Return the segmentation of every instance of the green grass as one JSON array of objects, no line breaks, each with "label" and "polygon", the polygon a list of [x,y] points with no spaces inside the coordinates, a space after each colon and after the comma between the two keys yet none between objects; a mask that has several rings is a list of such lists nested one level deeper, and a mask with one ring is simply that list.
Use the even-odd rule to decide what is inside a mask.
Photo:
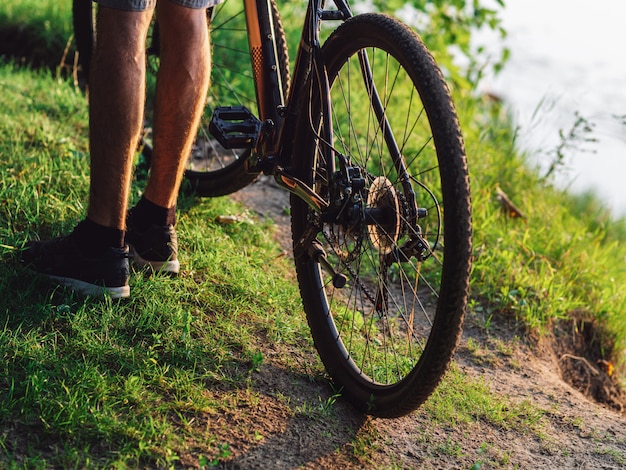
[{"label": "green grass", "polygon": [[443,382],[423,408],[433,423],[440,423],[454,427],[466,425],[478,422],[486,422],[495,428],[508,429],[514,429],[521,433],[526,433],[541,436],[543,432],[545,412],[537,408],[530,400],[516,401],[507,396],[493,396],[487,383],[480,379],[472,379],[453,366]]},{"label": "green grass", "polygon": [[[226,198],[203,201],[181,198],[179,226],[185,275],[178,279],[131,277],[132,299],[118,303],[78,298],[25,270],[18,262],[17,251],[27,239],[52,237],[67,232],[84,214],[88,183],[86,103],[81,93],[65,82],[9,65],[0,67],[0,105],[11,118],[0,122],[1,175],[0,180],[0,251],[2,255],[0,273],[0,317],[0,461],[11,467],[22,459],[26,467],[67,466],[167,465],[187,443],[188,436],[180,435],[180,420],[223,408],[206,390],[248,388],[250,375],[263,362],[261,347],[268,341],[278,348],[284,343],[311,351],[296,285],[285,277],[290,268],[271,238],[271,227],[260,224],[217,225],[214,221],[218,215],[242,212]],[[217,449],[206,436],[195,436],[208,457]]]},{"label": "green grass", "polygon": [[[526,157],[515,149],[515,135],[511,122],[498,106],[457,98],[467,143],[467,150],[471,166],[472,192],[474,210],[475,260],[472,281],[472,294],[491,314],[512,314],[532,331],[546,332],[560,319],[575,316],[593,320],[603,336],[604,353],[616,361],[623,361],[622,353],[626,348],[626,291],[620,288],[626,280],[624,261],[626,257],[626,220],[614,220],[594,195],[573,195],[544,182],[537,171],[529,166]],[[506,218],[495,198],[498,184],[526,214],[526,220]]]},{"label": "green grass", "polygon": [[72,4],[71,0],[48,1],[28,0],[22,0],[14,2],[4,2],[0,10],[0,38],[2,42],[0,46],[0,55],[7,54],[17,62],[47,67],[53,70],[60,66],[63,61],[64,52],[72,36],[71,15]]},{"label": "green grass", "polygon": [[[308,359],[312,350],[291,267],[271,238],[271,225],[245,223],[223,226],[213,222],[218,215],[242,212],[242,208],[225,199],[202,200],[181,196],[179,217],[181,256],[185,274],[178,279],[131,277],[132,299],[119,303],[80,299],[23,269],[16,253],[28,239],[66,234],[85,213],[88,188],[87,112],[85,97],[70,84],[46,73],[4,64],[0,68],[0,106],[5,117],[0,122],[0,352],[0,466],[9,468],[170,466],[191,448],[202,465],[227,457],[231,451],[223,435],[208,426],[204,431],[190,424],[198,417],[209,417],[237,407],[236,393],[243,392],[255,401],[254,372],[264,364],[263,352],[269,343],[278,353],[291,381],[322,374],[319,364],[310,365],[292,352],[299,351]],[[472,306],[488,317],[500,315],[513,316],[531,332],[549,332],[558,321],[577,315],[596,321],[606,357],[616,362],[626,349],[626,278],[626,222],[613,219],[593,195],[575,197],[546,183],[515,148],[516,135],[509,119],[498,106],[473,97],[468,89],[455,89],[455,98],[465,135],[470,165],[474,207],[475,259],[472,281]],[[432,421],[460,425],[481,421],[542,436],[543,413],[527,403],[512,404],[489,393],[487,387],[454,369],[422,410]],[[63,48],[69,37],[69,2],[35,2],[22,0],[0,7],[0,25],[15,21],[38,24],[51,22],[40,31],[61,32]],[[286,397],[286,405],[299,415],[331,420],[334,400],[309,401],[309,410],[294,397]],[[494,197],[497,184],[506,191],[527,216],[526,220],[505,218]],[[355,454],[369,460],[376,437],[365,430],[354,438]],[[139,197],[141,184],[133,186],[133,199]]]}]

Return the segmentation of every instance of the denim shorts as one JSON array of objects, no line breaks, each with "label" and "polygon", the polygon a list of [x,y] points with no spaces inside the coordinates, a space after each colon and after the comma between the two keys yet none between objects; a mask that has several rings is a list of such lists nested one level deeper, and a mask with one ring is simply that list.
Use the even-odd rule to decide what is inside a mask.
[{"label": "denim shorts", "polygon": [[[154,9],[157,0],[93,0],[94,2],[106,7],[123,10],[132,11],[144,11]],[[211,7],[218,4],[223,0],[165,0],[185,7],[197,9]]]}]

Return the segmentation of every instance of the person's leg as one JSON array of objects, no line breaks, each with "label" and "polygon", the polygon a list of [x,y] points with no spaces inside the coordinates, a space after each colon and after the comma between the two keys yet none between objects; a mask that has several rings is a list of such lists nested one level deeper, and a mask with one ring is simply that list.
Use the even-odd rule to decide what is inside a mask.
[{"label": "person's leg", "polygon": [[159,24],[160,54],[160,65],[157,77],[154,122],[153,128],[154,144],[149,177],[143,197],[129,213],[127,220],[127,234],[126,239],[132,250],[134,265],[170,274],[178,273],[176,221],[176,202],[186,162],[190,154],[204,106],[210,74],[210,52],[206,13],[205,8],[189,8],[166,1],[159,1],[157,5],[157,17]]},{"label": "person's leg", "polygon": [[[152,12],[148,3],[116,1],[114,8],[100,7],[97,16],[97,39],[93,58],[90,85],[90,118],[91,186],[87,219],[78,224],[70,235],[43,242],[37,241],[28,242],[22,253],[22,260],[27,266],[80,293],[88,295],[101,295],[106,292],[113,298],[129,297],[129,254],[124,239],[124,228],[133,159],[142,125],[145,71],[145,38]],[[115,8],[129,8],[135,6],[149,11],[133,12]]]},{"label": "person's leg", "polygon": [[132,170],[133,159],[143,126],[143,110],[145,98],[145,39],[153,11],[136,12],[120,10],[100,6],[97,15],[97,39],[93,56],[89,87],[91,176],[90,196],[87,218],[99,225],[120,230],[124,230]]},{"label": "person's leg", "polygon": [[154,147],[149,178],[143,197],[160,207],[171,208],[175,205],[186,161],[190,153],[204,106],[210,75],[210,52],[206,13],[206,9],[195,9],[183,7],[167,1],[160,1],[157,5],[157,17],[160,29],[160,66],[157,78],[154,126]]}]

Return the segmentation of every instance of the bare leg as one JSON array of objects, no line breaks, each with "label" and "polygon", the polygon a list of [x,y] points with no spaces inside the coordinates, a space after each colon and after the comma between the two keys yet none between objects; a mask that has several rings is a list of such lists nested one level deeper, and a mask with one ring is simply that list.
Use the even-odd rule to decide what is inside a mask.
[{"label": "bare leg", "polygon": [[210,52],[205,10],[185,8],[166,1],[157,3],[157,16],[160,27],[160,66],[157,79],[154,126],[154,148],[149,179],[144,194],[144,198],[161,207],[170,208],[175,205],[186,162],[191,150],[200,118],[202,114],[210,76]]},{"label": "bare leg", "polygon": [[96,223],[111,228],[124,229],[132,171],[133,159],[142,127],[145,92],[145,39],[152,12],[131,12],[100,7],[97,16],[98,37],[96,42],[91,73],[89,100],[89,129],[91,161],[91,185],[87,216]]}]

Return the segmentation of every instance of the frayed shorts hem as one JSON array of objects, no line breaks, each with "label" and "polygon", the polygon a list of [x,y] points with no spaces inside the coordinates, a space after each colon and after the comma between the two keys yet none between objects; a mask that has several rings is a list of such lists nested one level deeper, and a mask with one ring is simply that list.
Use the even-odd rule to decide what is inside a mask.
[{"label": "frayed shorts hem", "polygon": [[[122,10],[140,12],[154,9],[156,5],[156,0],[92,0],[101,6]],[[196,9],[207,8],[219,4],[222,0],[166,0],[181,6]]]}]

